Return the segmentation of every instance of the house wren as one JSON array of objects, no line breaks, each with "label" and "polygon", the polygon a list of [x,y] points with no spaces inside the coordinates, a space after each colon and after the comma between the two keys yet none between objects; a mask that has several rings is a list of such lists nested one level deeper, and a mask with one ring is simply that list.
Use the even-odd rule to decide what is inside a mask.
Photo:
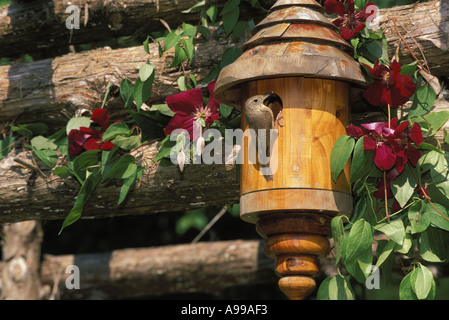
[{"label": "house wren", "polygon": [[[267,174],[263,174],[267,181],[271,181],[273,177],[270,166],[269,158],[271,153],[270,129],[274,129],[276,125],[283,126],[280,121],[282,117],[282,101],[278,95],[272,92],[266,94],[253,96],[248,99],[245,104],[245,116],[249,127],[255,131],[257,142],[257,148],[259,156],[259,161],[262,167]],[[273,111],[273,108],[277,103],[280,108],[275,118]],[[263,131],[259,132],[260,129],[265,129],[265,140],[259,135],[263,134]],[[265,157],[265,162],[261,160]],[[264,151],[266,156],[264,157],[263,156]],[[264,150],[263,146],[265,146],[265,150]]]}]

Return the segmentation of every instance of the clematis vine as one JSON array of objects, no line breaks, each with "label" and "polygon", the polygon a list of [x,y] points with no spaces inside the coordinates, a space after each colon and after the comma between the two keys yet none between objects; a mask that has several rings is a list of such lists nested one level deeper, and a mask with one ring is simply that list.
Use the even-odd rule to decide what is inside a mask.
[{"label": "clematis vine", "polygon": [[364,96],[369,103],[374,106],[389,106],[392,108],[396,108],[407,102],[416,90],[416,86],[410,76],[400,74],[401,68],[400,64],[395,59],[391,62],[389,67],[379,64],[379,59],[377,59],[373,68],[366,66],[370,69],[370,73],[375,80],[365,92]]},{"label": "clematis vine", "polygon": [[85,127],[81,127],[78,129],[72,129],[69,133],[68,138],[69,146],[68,150],[71,157],[75,156],[80,154],[85,151],[94,150],[108,150],[112,149],[114,145],[112,142],[108,141],[103,142],[102,139],[104,132],[108,129],[109,125],[109,116],[105,109],[99,108],[94,110],[90,120],[99,125],[100,129],[96,129]]},{"label": "clematis vine", "polygon": [[[363,10],[356,12],[355,9],[354,0],[348,0],[343,2],[335,0],[326,0],[324,6],[325,10],[327,14],[338,14],[339,17],[333,21],[333,24],[340,28],[340,35],[346,40],[348,40],[355,36],[362,30],[366,27],[364,22],[374,13],[368,10],[370,6],[375,6],[375,3],[368,2]],[[347,3],[347,7],[345,7],[345,3]]]},{"label": "clematis vine", "polygon": [[415,167],[420,157],[420,151],[414,145],[418,146],[423,142],[423,138],[420,126],[416,121],[411,128],[409,120],[399,124],[397,118],[393,118],[389,123],[377,122],[366,124],[361,124],[361,128],[350,125],[346,128],[348,135],[358,138],[364,136],[363,146],[365,150],[370,150],[374,152],[374,156],[373,160],[375,165],[382,171],[389,171],[387,177],[390,180],[394,180],[404,169],[407,162]]},{"label": "clematis vine", "polygon": [[218,112],[220,103],[214,96],[215,81],[208,83],[209,99],[208,103],[204,106],[203,99],[203,94],[200,88],[191,89],[168,97],[165,99],[168,106],[175,114],[168,124],[164,129],[164,133],[167,135],[171,134],[174,129],[186,129],[190,134],[190,139],[193,140],[198,137],[193,137],[193,130],[194,122],[197,121],[204,127],[208,126],[214,121],[219,119],[219,114]]}]

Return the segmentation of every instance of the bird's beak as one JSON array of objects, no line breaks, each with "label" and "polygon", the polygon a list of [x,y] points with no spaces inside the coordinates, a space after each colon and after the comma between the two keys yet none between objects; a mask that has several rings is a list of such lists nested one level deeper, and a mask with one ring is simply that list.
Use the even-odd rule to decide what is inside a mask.
[{"label": "bird's beak", "polygon": [[266,105],[271,104],[269,103],[278,102],[282,107],[282,101],[280,97],[275,93],[274,92],[270,92],[263,95],[263,104]]}]

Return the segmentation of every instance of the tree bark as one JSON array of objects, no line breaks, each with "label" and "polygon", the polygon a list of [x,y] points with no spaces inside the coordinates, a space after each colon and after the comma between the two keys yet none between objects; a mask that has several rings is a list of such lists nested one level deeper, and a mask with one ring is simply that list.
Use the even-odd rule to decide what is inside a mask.
[{"label": "tree bark", "polygon": [[[250,241],[234,240],[235,241],[208,242],[147,248],[126,249],[97,254],[85,254],[56,256],[46,255],[42,263],[42,283],[48,287],[54,288],[49,298],[73,299],[129,299],[180,293],[202,293],[217,295],[223,290],[230,287],[268,283],[272,283],[275,291],[277,278],[273,271],[273,261],[265,256],[263,249],[263,242],[255,240]],[[66,289],[66,278],[76,274],[65,270],[69,265],[76,265],[79,270],[79,289]],[[69,284],[73,279],[68,279]]]},{"label": "tree bark", "polygon": [[[211,165],[199,164],[186,165],[182,174],[176,165],[166,167],[152,164],[152,160],[156,154],[157,142],[143,148],[134,156],[144,165],[148,167],[138,185],[128,196],[127,200],[121,205],[116,205],[121,187],[112,183],[100,185],[92,195],[85,207],[82,217],[99,218],[118,216],[148,214],[162,212],[172,212],[196,209],[207,206],[239,203],[239,189],[236,172],[234,165],[216,164]],[[27,164],[33,164],[34,160],[31,152],[27,150],[16,150],[0,162],[0,205],[0,223],[37,219],[63,219],[71,210],[79,189],[79,183],[73,178],[62,179],[53,175],[47,170],[37,172],[16,162],[17,157]]]},{"label": "tree bark", "polygon": [[[115,50],[111,50],[107,48],[78,53],[31,63],[17,64],[10,66],[0,66],[0,126],[5,126],[7,122],[22,123],[43,122],[52,127],[59,128],[65,126],[69,118],[74,116],[77,111],[90,110],[100,107],[108,84],[112,84],[115,93],[108,106],[114,116],[119,117],[126,112],[118,91],[122,79],[127,78],[133,81],[138,77],[138,70],[148,61],[154,64],[156,75],[152,96],[147,103],[164,103],[165,97],[180,92],[176,85],[178,77],[185,73],[174,68],[168,68],[174,53],[173,49],[168,52],[160,59],[157,44],[150,44],[150,56],[144,51],[143,46]],[[190,66],[186,66],[186,72],[190,72],[199,82],[207,75],[211,66],[219,61],[224,51],[230,46],[225,39],[219,41],[211,40],[197,45],[195,62]]]},{"label": "tree bark", "polygon": [[[84,44],[96,42],[102,42],[122,36],[132,36],[136,34],[145,34],[165,28],[159,19],[162,19],[171,26],[176,28],[180,19],[187,21],[199,20],[198,12],[187,14],[180,13],[196,4],[197,0],[126,0],[122,1],[80,0],[69,2],[62,0],[47,1],[15,2],[9,5],[0,7],[0,57],[12,57],[27,53],[33,56],[54,56],[54,54],[68,53],[68,47],[72,44]],[[74,27],[73,29],[67,28],[67,22]],[[79,19],[75,16],[79,12]],[[78,22],[77,29],[74,23]]]},{"label": "tree bark", "polygon": [[[380,10],[381,21],[387,21],[382,27],[389,45],[390,58],[394,56],[397,47],[400,42],[399,56],[401,64],[405,64],[415,61],[406,45],[402,42],[394,25],[393,18],[396,22],[397,28],[399,32],[408,43],[413,54],[423,63],[426,58],[428,67],[433,75],[447,77],[449,65],[449,2],[444,0],[438,0],[396,7],[388,9]],[[420,50],[419,47],[421,48],[424,58]]]},{"label": "tree bark", "polygon": [[[197,3],[193,0],[142,0],[134,1],[126,0],[119,3],[96,0],[80,0],[74,3],[80,10],[80,29],[73,29],[72,36],[70,30],[66,28],[66,21],[72,12],[65,12],[68,4],[61,0],[52,1],[36,1],[19,5],[15,3],[0,8],[0,56],[12,56],[20,54],[53,51],[59,47],[59,54],[67,52],[65,48],[70,44],[100,42],[114,37],[144,33],[148,33],[165,28],[159,19],[164,19],[173,29],[183,22],[192,22],[199,19],[198,12],[187,14],[179,14]],[[382,26],[390,46],[390,55],[394,54],[399,37],[392,21],[394,17],[398,24],[398,29],[407,41],[416,57],[422,59],[421,53],[411,37],[415,38],[421,47],[430,67],[432,74],[445,77],[449,59],[448,53],[449,41],[449,5],[447,1],[435,0],[429,2],[419,3],[379,10],[381,21],[389,21]],[[246,18],[252,18],[257,22],[263,18],[264,12],[244,7],[240,15]],[[400,58],[405,62],[410,62],[414,60],[403,42],[400,48]],[[274,4],[274,0],[261,1],[267,9]],[[225,0],[219,0],[212,2],[219,7],[224,6]]]},{"label": "tree bark", "polygon": [[[272,285],[273,290],[277,290],[278,277],[274,274],[274,261],[264,254],[264,240],[232,240],[230,241],[206,242],[145,248],[135,248],[115,250],[110,252],[69,255],[44,255],[41,266],[40,275],[42,286],[42,299],[127,299],[155,297],[172,294],[195,293],[209,294],[219,299],[225,289],[232,287],[241,287],[262,284]],[[317,277],[317,283],[326,277],[338,274],[335,264],[335,254],[320,259],[320,273]],[[420,260],[417,250],[412,258],[396,253],[393,272],[402,274],[412,261]],[[443,266],[428,264],[437,280],[447,277],[447,271]],[[7,268],[4,263],[0,263],[0,278]],[[386,235],[374,235],[375,240],[386,240]],[[377,241],[372,244],[373,256],[377,248]],[[346,275],[344,268],[339,271]],[[80,284],[77,290],[75,284]]]},{"label": "tree bark", "polygon": [[43,236],[40,221],[24,221],[19,223],[6,224],[2,226],[2,239],[3,269],[1,283],[0,298],[6,300],[33,300],[40,299],[41,292],[40,273],[40,260],[41,244]]}]

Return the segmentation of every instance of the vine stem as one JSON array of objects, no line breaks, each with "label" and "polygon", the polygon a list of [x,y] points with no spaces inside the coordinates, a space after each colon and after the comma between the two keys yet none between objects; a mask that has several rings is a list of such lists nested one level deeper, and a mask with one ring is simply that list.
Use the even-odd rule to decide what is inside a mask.
[{"label": "vine stem", "polygon": [[390,222],[390,219],[388,211],[387,197],[387,193],[386,176],[386,171],[383,171],[384,177],[384,187],[385,203],[385,209],[387,221]]},{"label": "vine stem", "polygon": [[[385,209],[387,221],[390,222],[390,219],[388,211],[387,196],[386,171],[383,171],[384,179],[384,186],[385,204]],[[387,107],[388,113],[388,127],[390,130],[391,122],[391,110],[390,105],[389,103]]]},{"label": "vine stem", "polygon": [[[405,44],[413,57],[417,62],[421,68],[430,74],[430,70],[429,69],[424,67],[416,57],[412,51],[406,40],[403,37],[399,31],[396,24],[396,19],[394,18],[390,19],[392,20],[396,31],[398,35]],[[423,57],[424,61],[426,61],[425,57],[419,46],[418,47],[419,51],[420,50]],[[413,37],[411,38],[415,41],[416,41]],[[425,62],[426,64],[428,63],[426,62]]]},{"label": "vine stem", "polygon": [[418,184],[420,189],[422,192],[425,199],[436,211],[439,214],[446,220],[449,221],[449,218],[447,217],[441,212],[436,207],[431,200],[431,199],[427,194],[427,193],[423,188],[416,175],[412,168],[410,168],[411,171],[414,176],[414,177]]},{"label": "vine stem", "polygon": [[388,127],[390,130],[391,116],[391,109],[389,103],[388,105]]}]

